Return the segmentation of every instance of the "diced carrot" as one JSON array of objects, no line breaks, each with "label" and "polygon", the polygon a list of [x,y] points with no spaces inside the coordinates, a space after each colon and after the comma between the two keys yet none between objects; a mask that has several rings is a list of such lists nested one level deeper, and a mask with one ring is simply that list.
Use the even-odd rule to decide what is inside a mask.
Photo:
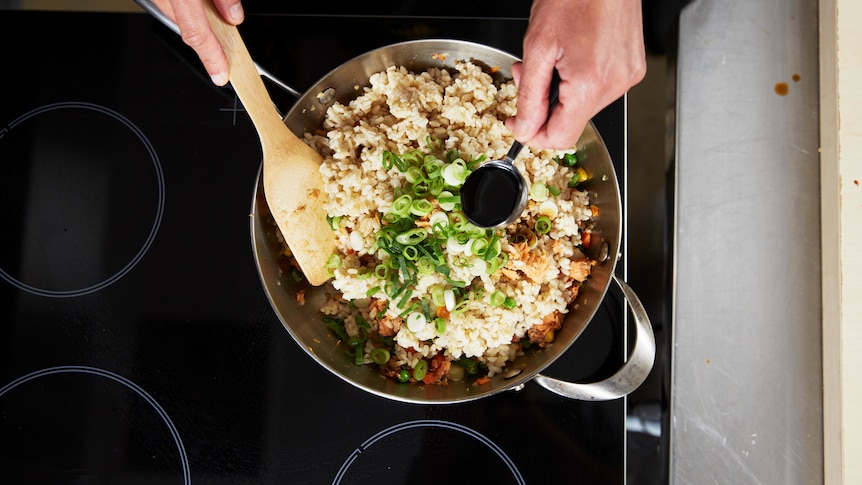
[{"label": "diced carrot", "polygon": [[484,376],[479,378],[475,381],[477,385],[483,385],[489,383],[491,380],[491,378],[487,376]]}]

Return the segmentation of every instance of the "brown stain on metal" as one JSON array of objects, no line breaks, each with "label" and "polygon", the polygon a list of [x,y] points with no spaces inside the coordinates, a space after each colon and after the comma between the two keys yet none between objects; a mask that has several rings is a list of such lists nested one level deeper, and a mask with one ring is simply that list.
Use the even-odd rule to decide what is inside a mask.
[{"label": "brown stain on metal", "polygon": [[780,96],[785,96],[787,95],[789,91],[789,87],[787,83],[783,82],[780,82],[775,84],[774,89],[775,93],[779,95]]},{"label": "brown stain on metal", "polygon": [[793,83],[794,82],[798,82],[801,80],[801,76],[798,74],[794,73],[792,76]]}]

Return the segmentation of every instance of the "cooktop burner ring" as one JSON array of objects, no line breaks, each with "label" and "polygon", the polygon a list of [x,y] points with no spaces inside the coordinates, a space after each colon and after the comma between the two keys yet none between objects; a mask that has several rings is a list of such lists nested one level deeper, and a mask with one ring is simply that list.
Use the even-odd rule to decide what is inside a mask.
[{"label": "cooktop burner ring", "polygon": [[95,112],[105,115],[121,124],[132,133],[145,149],[152,163],[152,168],[156,176],[157,192],[156,210],[152,225],[143,243],[131,259],[117,271],[106,278],[94,283],[79,288],[65,289],[51,289],[35,284],[31,284],[26,282],[0,267],[0,277],[22,291],[41,296],[60,298],[81,296],[98,291],[112,284],[123,277],[137,265],[151,246],[160,227],[164,211],[165,199],[165,183],[163,169],[153,146],[141,129],[126,117],[111,109],[94,103],[73,101],[49,104],[32,110],[10,122],[5,128],[0,129],[0,141],[19,125],[43,113],[67,109],[81,109]]},{"label": "cooktop burner ring", "polygon": [[430,419],[422,419],[396,424],[377,433],[363,443],[355,450],[351,454],[341,467],[332,482],[335,485],[342,483],[348,470],[364,451],[366,451],[377,442],[392,435],[403,431],[420,428],[438,428],[456,431],[466,435],[474,439],[484,445],[496,454],[505,464],[518,484],[525,485],[526,481],[513,461],[499,446],[487,437],[471,428],[454,422]]},{"label": "cooktop burner ring", "polygon": [[20,377],[5,385],[0,388],[0,398],[17,387],[33,380],[48,376],[62,374],[80,374],[91,375],[105,378],[120,384],[140,396],[159,416],[167,427],[176,445],[182,467],[183,483],[187,485],[191,483],[190,465],[184,445],[176,427],[165,410],[149,393],[132,381],[118,374],[102,369],[86,366],[76,366],[68,365],[42,369]]}]

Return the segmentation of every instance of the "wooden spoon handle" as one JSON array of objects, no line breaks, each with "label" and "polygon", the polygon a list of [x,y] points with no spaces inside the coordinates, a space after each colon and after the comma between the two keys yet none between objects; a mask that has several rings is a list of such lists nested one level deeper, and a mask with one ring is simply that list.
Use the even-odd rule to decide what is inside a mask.
[{"label": "wooden spoon handle", "polygon": [[284,141],[288,136],[291,144],[302,143],[284,124],[282,119],[275,108],[255,65],[237,28],[225,20],[215,8],[211,1],[204,2],[209,22],[215,34],[225,51],[229,65],[229,79],[231,84],[258,132],[265,152],[269,140],[278,139]]},{"label": "wooden spoon handle", "polygon": [[335,249],[335,240],[333,232],[327,223],[324,203],[326,196],[319,168],[322,157],[287,128],[274,106],[251,57],[236,27],[224,20],[209,0],[204,2],[208,19],[216,36],[224,48],[229,64],[229,80],[258,132],[263,154],[263,177],[264,193],[271,212],[286,242],[310,284],[317,286],[323,284],[331,277],[325,265]]}]

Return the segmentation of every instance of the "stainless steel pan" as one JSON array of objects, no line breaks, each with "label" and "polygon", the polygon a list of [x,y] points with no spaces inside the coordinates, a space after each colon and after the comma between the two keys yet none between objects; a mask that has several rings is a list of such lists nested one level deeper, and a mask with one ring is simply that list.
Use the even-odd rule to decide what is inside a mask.
[{"label": "stainless steel pan", "polygon": [[[381,377],[375,365],[356,366],[322,322],[318,312],[329,285],[318,288],[292,282],[287,275],[281,246],[263,196],[259,176],[252,204],[251,232],[254,253],[263,286],[275,311],[285,328],[311,358],[350,384],[377,395],[401,401],[421,403],[455,403],[484,397],[506,390],[517,389],[530,380],[554,392],[567,397],[586,400],[607,400],[622,397],[637,388],[647,376],[653,364],[655,349],[654,336],[645,310],[633,291],[614,274],[621,235],[621,210],[619,188],[612,162],[600,136],[591,122],[578,142],[577,149],[583,156],[582,165],[591,176],[585,187],[591,194],[591,201],[601,209],[587,256],[600,262],[582,287],[574,304],[578,307],[569,313],[553,344],[542,350],[528,352],[509,366],[522,371],[514,376],[506,372],[494,376],[490,383],[479,386],[461,382],[451,382],[445,386],[405,384]],[[361,88],[369,85],[369,76],[394,65],[401,65],[418,72],[433,67],[453,68],[455,60],[469,60],[486,68],[498,82],[511,78],[509,67],[518,59],[509,54],[487,46],[463,41],[434,39],[407,42],[386,46],[357,57],[336,68],[305,92],[285,117],[286,125],[298,135],[319,129],[327,108],[336,101],[346,103],[362,92]],[[568,383],[539,374],[566,351],[587,326],[601,303],[612,280],[622,289],[634,317],[636,330],[634,350],[620,370],[608,379],[591,383]],[[295,297],[298,290],[305,292],[305,304],[301,305]]]},{"label": "stainless steel pan", "polygon": [[[581,287],[577,298],[553,344],[544,349],[528,352],[509,365],[510,369],[521,370],[516,375],[506,372],[494,376],[490,383],[479,386],[463,382],[451,382],[446,386],[404,384],[382,377],[373,365],[356,366],[327,330],[318,311],[330,286],[315,287],[291,281],[275,224],[265,202],[260,174],[254,191],[250,229],[254,254],[262,284],[275,312],[288,332],[311,358],[347,382],[373,394],[396,400],[419,403],[456,403],[485,397],[507,390],[518,390],[530,381],[565,397],[584,400],[611,400],[625,396],[641,385],[651,370],[655,355],[655,341],[650,322],[643,306],[632,289],[614,274],[619,249],[622,225],[619,187],[612,162],[600,135],[590,122],[576,146],[583,158],[581,164],[591,176],[583,188],[591,193],[591,202],[599,207],[600,215],[592,233],[592,243],[587,253],[590,258],[598,261],[589,278]],[[395,64],[417,72],[433,67],[452,68],[456,60],[468,60],[487,68],[497,82],[511,79],[510,67],[517,59],[508,53],[480,44],[454,40],[430,39],[388,45],[356,57],[333,70],[303,94],[285,117],[285,123],[297,136],[320,128],[327,108],[336,101],[346,103],[359,94],[362,87],[368,86],[371,75]],[[625,364],[610,378],[592,383],[571,383],[545,376],[540,373],[567,350],[587,326],[598,309],[612,281],[620,286],[635,321],[635,345]],[[149,0],[135,0],[140,6],[175,32],[180,30]],[[292,94],[297,92],[258,66],[260,74]],[[300,304],[296,297],[298,291],[304,291],[306,303]]]}]

